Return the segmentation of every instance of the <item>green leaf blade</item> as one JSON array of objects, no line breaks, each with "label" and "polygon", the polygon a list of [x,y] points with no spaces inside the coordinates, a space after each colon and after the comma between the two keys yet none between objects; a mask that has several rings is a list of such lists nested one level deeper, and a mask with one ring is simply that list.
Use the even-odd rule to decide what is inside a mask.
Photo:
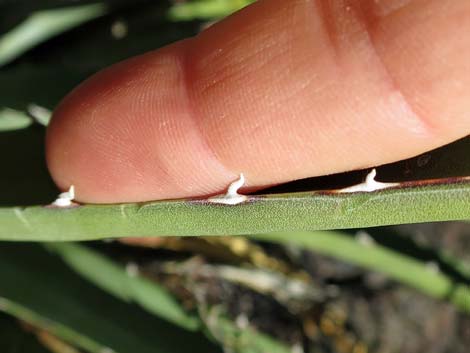
[{"label": "green leaf blade", "polygon": [[59,34],[78,26],[83,23],[103,15],[107,10],[105,4],[93,4],[89,5],[82,5],[57,9],[48,10],[44,10],[34,13],[22,23],[0,38],[0,67],[10,62],[20,56],[28,50],[45,41]]},{"label": "green leaf blade", "polygon": [[81,205],[64,209],[40,206],[0,208],[0,240],[29,240],[52,241],[101,239],[113,237],[205,235],[237,235],[283,231],[340,229],[435,221],[465,220],[470,218],[470,182],[466,180],[459,183],[390,189],[375,192],[342,194],[316,192],[257,196],[253,196],[250,201],[235,206],[212,204],[204,200],[187,200],[159,201],[141,204],[101,205]]},{"label": "green leaf blade", "polygon": [[193,348],[201,351],[214,352],[218,350],[203,337],[178,328],[163,321],[136,306],[129,304],[110,295],[87,282],[70,270],[64,262],[38,245],[30,244],[13,244],[3,243],[0,247],[0,293],[1,301],[0,310],[48,331],[60,338],[92,353],[101,353],[110,349],[117,353],[183,353]]},{"label": "green leaf blade", "polygon": [[127,302],[135,302],[149,312],[183,328],[190,330],[195,330],[199,328],[199,320],[195,317],[188,314],[184,311],[179,303],[162,287],[140,276],[127,273],[126,270],[97,252],[77,244],[67,243],[51,243],[46,245],[46,248],[56,253],[72,268],[82,276],[107,292]]},{"label": "green leaf blade", "polygon": [[382,273],[397,281],[435,298],[452,302],[463,312],[470,312],[470,286],[466,283],[454,281],[450,276],[419,260],[375,243],[365,244],[345,233],[337,231],[316,232],[273,233],[249,235],[252,239],[299,246],[370,270]]}]

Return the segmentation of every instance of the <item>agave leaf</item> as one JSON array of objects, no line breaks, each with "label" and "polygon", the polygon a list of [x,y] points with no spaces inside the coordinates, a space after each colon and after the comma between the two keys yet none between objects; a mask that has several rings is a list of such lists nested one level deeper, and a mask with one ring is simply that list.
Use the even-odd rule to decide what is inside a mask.
[{"label": "agave leaf", "polygon": [[9,131],[19,130],[24,129],[30,126],[33,122],[31,118],[24,113],[13,109],[5,108],[0,108],[0,132]]},{"label": "agave leaf", "polygon": [[9,32],[0,37],[0,67],[13,60],[35,46],[55,36],[79,25],[85,22],[103,15],[106,11],[106,7],[102,4],[93,4],[89,5],[79,5],[74,7],[70,7],[41,11],[31,14],[30,17]]},{"label": "agave leaf", "polygon": [[[465,259],[456,256],[446,248],[436,248],[416,242],[413,237],[402,235],[410,232],[400,233],[404,231],[393,227],[380,227],[376,228],[368,229],[367,232],[375,243],[406,256],[411,257],[423,263],[432,264],[431,266],[435,266],[449,277],[455,282],[461,282],[470,284],[470,262],[465,261]],[[437,229],[437,225],[432,223],[428,225]],[[443,234],[440,232],[436,232],[428,235]],[[412,229],[420,229],[415,226]],[[426,234],[426,230],[421,230]],[[417,230],[414,232],[420,232]]]},{"label": "agave leaf", "polygon": [[222,314],[217,314],[216,312],[218,308],[214,307],[210,313],[210,321],[207,322],[208,326],[207,329],[217,342],[218,341],[228,352],[245,353],[291,353],[293,350],[283,343],[250,327],[240,328]]},{"label": "agave leaf", "polygon": [[431,264],[393,250],[373,241],[373,239],[362,240],[343,232],[335,231],[327,231],[323,232],[305,232],[258,234],[249,236],[258,240],[299,246],[314,251],[360,266],[366,269],[383,273],[393,279],[416,289],[432,297],[443,300],[448,300],[463,312],[470,312],[470,281],[457,281],[450,275],[437,269]]},{"label": "agave leaf", "polygon": [[468,219],[470,214],[470,181],[466,179],[459,183],[431,185],[415,187],[390,189],[368,193],[364,192],[344,194],[315,192],[253,196],[247,202],[233,206],[208,203],[205,199],[199,200],[173,200],[134,204],[106,205],[81,205],[65,208],[39,206],[0,208],[0,239],[9,240],[80,240],[130,236],[180,235],[236,235],[280,231],[315,230],[368,227],[395,224]]},{"label": "agave leaf", "polygon": [[175,21],[185,21],[198,19],[207,20],[215,19],[224,17],[254,2],[254,0],[197,0],[177,4],[170,9],[168,13],[169,18]]},{"label": "agave leaf", "polygon": [[190,351],[213,352],[219,351],[202,336],[178,328],[165,322],[135,306],[118,299],[97,288],[77,275],[58,257],[53,255],[38,245],[30,244],[11,244],[3,243],[0,247],[0,310],[8,313],[26,322],[50,332],[63,340],[92,353],[114,352],[119,353],[136,353],[185,352]]},{"label": "agave leaf", "polygon": [[80,275],[108,293],[123,300],[136,302],[144,309],[152,314],[170,321],[183,328],[192,330],[206,328],[211,337],[225,347],[241,353],[260,352],[286,353],[290,351],[284,344],[269,336],[259,332],[250,327],[240,328],[219,312],[221,308],[213,308],[204,320],[205,327],[202,327],[202,322],[195,316],[188,315],[173,296],[155,282],[139,276],[138,272],[129,274],[129,268],[124,268],[105,256],[82,245],[70,243],[51,243],[43,245],[48,249],[60,255],[63,261]]},{"label": "agave leaf", "polygon": [[80,245],[71,243],[51,243],[46,245],[46,248],[56,253],[72,268],[82,276],[107,292],[125,301],[137,303],[146,310],[151,313],[183,328],[193,330],[198,329],[199,323],[197,318],[186,313],[178,302],[162,287],[138,275],[138,273],[129,273],[122,267],[97,252]]},{"label": "agave leaf", "polygon": [[[77,29],[61,34],[61,38],[47,41],[47,46],[31,51],[22,56],[21,60],[2,68],[0,72],[0,107],[7,107],[23,111],[30,104],[37,104],[52,110],[61,99],[79,83],[96,72],[121,60],[153,50],[164,45],[192,35],[197,34],[197,27],[193,24],[173,23],[164,18],[167,3],[146,0],[133,3],[122,1],[110,1],[107,5],[107,14],[98,20],[82,24]],[[122,27],[125,35],[116,39],[112,34],[112,29],[116,24]],[[0,24],[10,16],[0,10]],[[37,4],[28,4],[19,7],[33,6]],[[43,11],[60,11],[55,9]],[[64,8],[70,10],[74,6]],[[13,8],[11,12],[16,13]]]}]

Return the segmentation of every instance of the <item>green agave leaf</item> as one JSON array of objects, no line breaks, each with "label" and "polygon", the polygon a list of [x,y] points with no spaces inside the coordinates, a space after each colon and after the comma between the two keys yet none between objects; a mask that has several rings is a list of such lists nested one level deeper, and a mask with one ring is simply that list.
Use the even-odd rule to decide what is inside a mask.
[{"label": "green agave leaf", "polygon": [[41,206],[0,208],[0,240],[80,240],[130,236],[179,235],[237,235],[278,231],[317,230],[368,227],[384,225],[433,221],[463,220],[470,218],[470,180],[464,179],[458,183],[386,189],[381,191],[349,193],[314,192],[253,196],[246,202],[238,205],[222,205],[209,203],[205,200],[173,200],[134,204],[106,205],[78,205],[73,207],[63,208]]},{"label": "green agave leaf", "polygon": [[24,112],[8,108],[0,108],[0,133],[6,131],[10,131],[21,130],[27,128],[35,122],[35,121],[43,126],[47,126],[50,120],[51,112],[42,107],[35,105],[30,105],[29,109],[34,117],[30,116]]},{"label": "green agave leaf", "polygon": [[147,311],[159,317],[167,320],[185,329],[194,330],[198,328],[200,323],[197,317],[187,314],[178,302],[162,287],[140,276],[136,273],[127,273],[125,269],[99,253],[77,244],[69,243],[51,243],[46,245],[46,248],[56,253],[72,268],[83,277],[90,281],[100,288],[124,301],[137,303]]},{"label": "green agave leaf", "polygon": [[24,113],[13,109],[5,108],[0,108],[0,132],[9,131],[20,130],[29,127],[33,122],[31,118]]},{"label": "green agave leaf", "polygon": [[178,4],[172,7],[168,12],[169,18],[175,21],[185,21],[197,19],[202,19],[207,20],[219,18],[227,16],[236,11],[254,2],[254,0],[198,0],[194,1],[191,1]]},{"label": "green agave leaf", "polygon": [[[36,104],[52,110],[62,98],[81,82],[99,70],[135,55],[139,55],[165,45],[193,35],[199,30],[197,25],[190,23],[173,23],[164,18],[168,3],[146,0],[133,3],[122,1],[111,1],[106,5],[108,10],[100,19],[82,24],[75,29],[61,34],[60,39],[46,41],[48,45],[22,55],[21,61],[16,62],[0,69],[0,107],[7,107],[24,111],[29,104]],[[112,27],[117,24],[124,28],[125,36],[118,38],[112,36]],[[0,25],[8,15],[0,11]],[[24,6],[35,6],[29,3]],[[47,11],[59,11],[57,10],[42,10]]]},{"label": "green agave leaf", "polygon": [[[367,232],[375,243],[392,251],[400,253],[405,256],[413,258],[423,263],[432,264],[431,267],[435,266],[449,277],[455,282],[461,282],[470,284],[470,263],[454,255],[448,250],[439,248],[439,249],[417,243],[412,237],[403,235],[403,229],[401,231],[395,227],[381,227],[368,229]],[[409,232],[405,232],[404,234],[410,234]],[[429,235],[439,234],[439,232]]]},{"label": "green agave leaf", "polygon": [[40,246],[33,244],[12,244],[2,243],[0,247],[0,310],[43,329],[72,344],[93,353],[113,352],[120,353],[172,353],[192,351],[209,352],[218,352],[215,346],[202,336],[182,330],[161,320],[145,311],[116,298],[97,288],[77,275],[58,257],[53,255]]},{"label": "green agave leaf", "polygon": [[41,345],[33,334],[25,331],[16,320],[4,314],[0,314],[0,352],[5,353],[18,353],[22,352],[33,353],[49,353],[51,352]]},{"label": "green agave leaf", "polygon": [[[183,328],[192,330],[204,328],[198,317],[188,315],[174,297],[155,282],[141,277],[136,274],[128,274],[129,270],[124,268],[105,256],[82,245],[71,243],[50,243],[43,245],[48,249],[59,255],[66,264],[84,278],[108,293],[123,300],[136,302],[144,309],[152,314],[170,321]],[[272,338],[249,327],[242,329],[238,328],[231,320],[222,315],[211,316],[210,323],[206,323],[209,336],[225,347],[229,347],[233,352],[248,353],[261,353],[265,352],[280,353],[291,352],[284,344]]]},{"label": "green agave leaf", "polygon": [[443,300],[448,300],[463,312],[470,312],[470,282],[457,282],[449,275],[434,268],[427,263],[388,248],[372,241],[362,242],[346,233],[335,231],[326,231],[322,232],[299,232],[287,233],[283,232],[275,233],[249,235],[253,239],[278,243],[295,245],[333,257],[362,267],[374,271],[384,273],[393,279],[416,289],[432,297]]},{"label": "green agave leaf", "polygon": [[106,8],[104,4],[93,4],[89,5],[85,5],[40,11],[32,14],[22,23],[7,33],[0,37],[0,67],[13,60],[35,46],[55,36],[79,25],[85,22],[98,17],[106,13]]},{"label": "green agave leaf", "polygon": [[290,353],[293,351],[284,344],[269,336],[261,333],[250,327],[242,329],[238,328],[232,321],[221,315],[216,316],[214,315],[210,318],[214,321],[208,329],[215,340],[219,342],[228,352],[247,353]]}]

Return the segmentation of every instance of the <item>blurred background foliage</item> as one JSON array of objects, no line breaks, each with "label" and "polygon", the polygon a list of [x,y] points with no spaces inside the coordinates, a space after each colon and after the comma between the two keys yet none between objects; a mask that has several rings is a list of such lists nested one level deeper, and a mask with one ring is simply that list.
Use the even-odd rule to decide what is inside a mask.
[{"label": "blurred background foliage", "polygon": [[[470,341],[470,225],[467,221],[433,224],[411,225],[342,232],[265,235],[255,237],[167,238],[136,239],[78,244],[64,243],[32,244],[0,243],[0,352],[110,353],[199,351],[204,352],[329,352],[352,353],[375,352],[467,352]],[[0,0],[0,146],[2,162],[0,181],[0,206],[25,205],[49,202],[57,192],[45,168],[43,146],[45,129],[50,113],[64,95],[93,73],[116,62],[196,34],[207,25],[249,4],[250,0],[138,1]],[[392,181],[470,175],[470,146],[467,138],[442,149],[402,162],[380,167],[381,175]],[[362,171],[282,185],[269,191],[297,191],[324,186],[345,186],[364,177]]]}]

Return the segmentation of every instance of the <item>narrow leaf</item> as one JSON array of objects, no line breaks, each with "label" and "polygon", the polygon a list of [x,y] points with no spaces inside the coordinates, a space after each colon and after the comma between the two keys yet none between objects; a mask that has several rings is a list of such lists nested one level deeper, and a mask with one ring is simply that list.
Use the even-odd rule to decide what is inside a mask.
[{"label": "narrow leaf", "polygon": [[75,273],[58,257],[53,255],[40,246],[32,244],[14,244],[2,243],[0,247],[0,310],[43,329],[68,342],[92,353],[114,352],[119,353],[173,353],[193,351],[208,352],[218,351],[204,337],[189,332],[163,321],[134,305],[129,304],[110,295],[87,282]]},{"label": "narrow leaf", "polygon": [[[155,282],[139,277],[137,273],[130,276],[127,271],[112,260],[101,254],[84,246],[70,243],[49,243],[44,246],[60,255],[65,262],[82,276],[110,294],[127,301],[132,300],[139,304],[150,313],[169,320],[178,326],[188,329],[201,329],[202,324],[198,318],[185,314],[181,306],[169,293]],[[238,353],[261,353],[265,352],[280,353],[286,353],[291,352],[286,345],[273,338],[250,327],[239,328],[234,322],[223,315],[215,315],[209,314],[210,319],[205,321],[206,329],[210,332],[210,336],[226,348]],[[213,312],[219,312],[218,308],[214,308]]]},{"label": "narrow leaf", "polygon": [[33,122],[31,118],[24,113],[13,109],[5,108],[0,108],[0,132],[19,130],[24,129],[30,126]]},{"label": "narrow leaf", "polygon": [[199,320],[194,316],[187,314],[178,302],[162,287],[138,275],[138,273],[130,273],[120,266],[97,252],[80,245],[71,243],[51,243],[46,245],[47,248],[56,253],[72,268],[82,276],[107,292],[125,301],[131,302],[135,302],[151,313],[183,328],[193,330],[197,329],[199,325]]},{"label": "narrow leaf", "polygon": [[0,67],[13,60],[35,46],[57,35],[73,28],[85,22],[103,15],[106,11],[104,4],[94,4],[90,5],[84,5],[48,10],[44,10],[34,13],[26,20],[11,31],[0,37]]},{"label": "narrow leaf", "polygon": [[345,233],[333,231],[325,232],[305,232],[260,234],[249,236],[255,239],[263,241],[295,245],[351,263],[373,271],[384,273],[393,279],[416,289],[432,297],[444,300],[448,300],[461,310],[465,312],[470,312],[470,287],[469,283],[457,282],[446,274],[411,256],[407,256],[372,242],[361,242]]},{"label": "narrow leaf", "polygon": [[222,315],[212,315],[210,324],[208,322],[208,329],[216,340],[221,343],[227,352],[246,353],[290,353],[294,351],[287,346],[287,345],[265,334],[261,333],[253,328],[247,327],[242,329],[238,327],[233,322]]},{"label": "narrow leaf", "polygon": [[255,0],[197,0],[177,4],[170,8],[168,15],[171,20],[178,21],[185,21],[198,19],[207,20],[219,18],[227,16],[236,11],[252,3]]},{"label": "narrow leaf", "polygon": [[434,221],[464,220],[470,218],[470,181],[463,177],[459,183],[401,187],[372,192],[341,193],[323,192],[312,192],[270,195],[250,196],[247,202],[236,205],[222,205],[209,203],[205,200],[173,200],[134,204],[108,205],[81,205],[65,208],[39,206],[27,207],[10,207],[0,208],[0,240],[79,240],[118,237],[169,235],[238,235],[279,231],[318,230],[369,227],[385,225]]}]

